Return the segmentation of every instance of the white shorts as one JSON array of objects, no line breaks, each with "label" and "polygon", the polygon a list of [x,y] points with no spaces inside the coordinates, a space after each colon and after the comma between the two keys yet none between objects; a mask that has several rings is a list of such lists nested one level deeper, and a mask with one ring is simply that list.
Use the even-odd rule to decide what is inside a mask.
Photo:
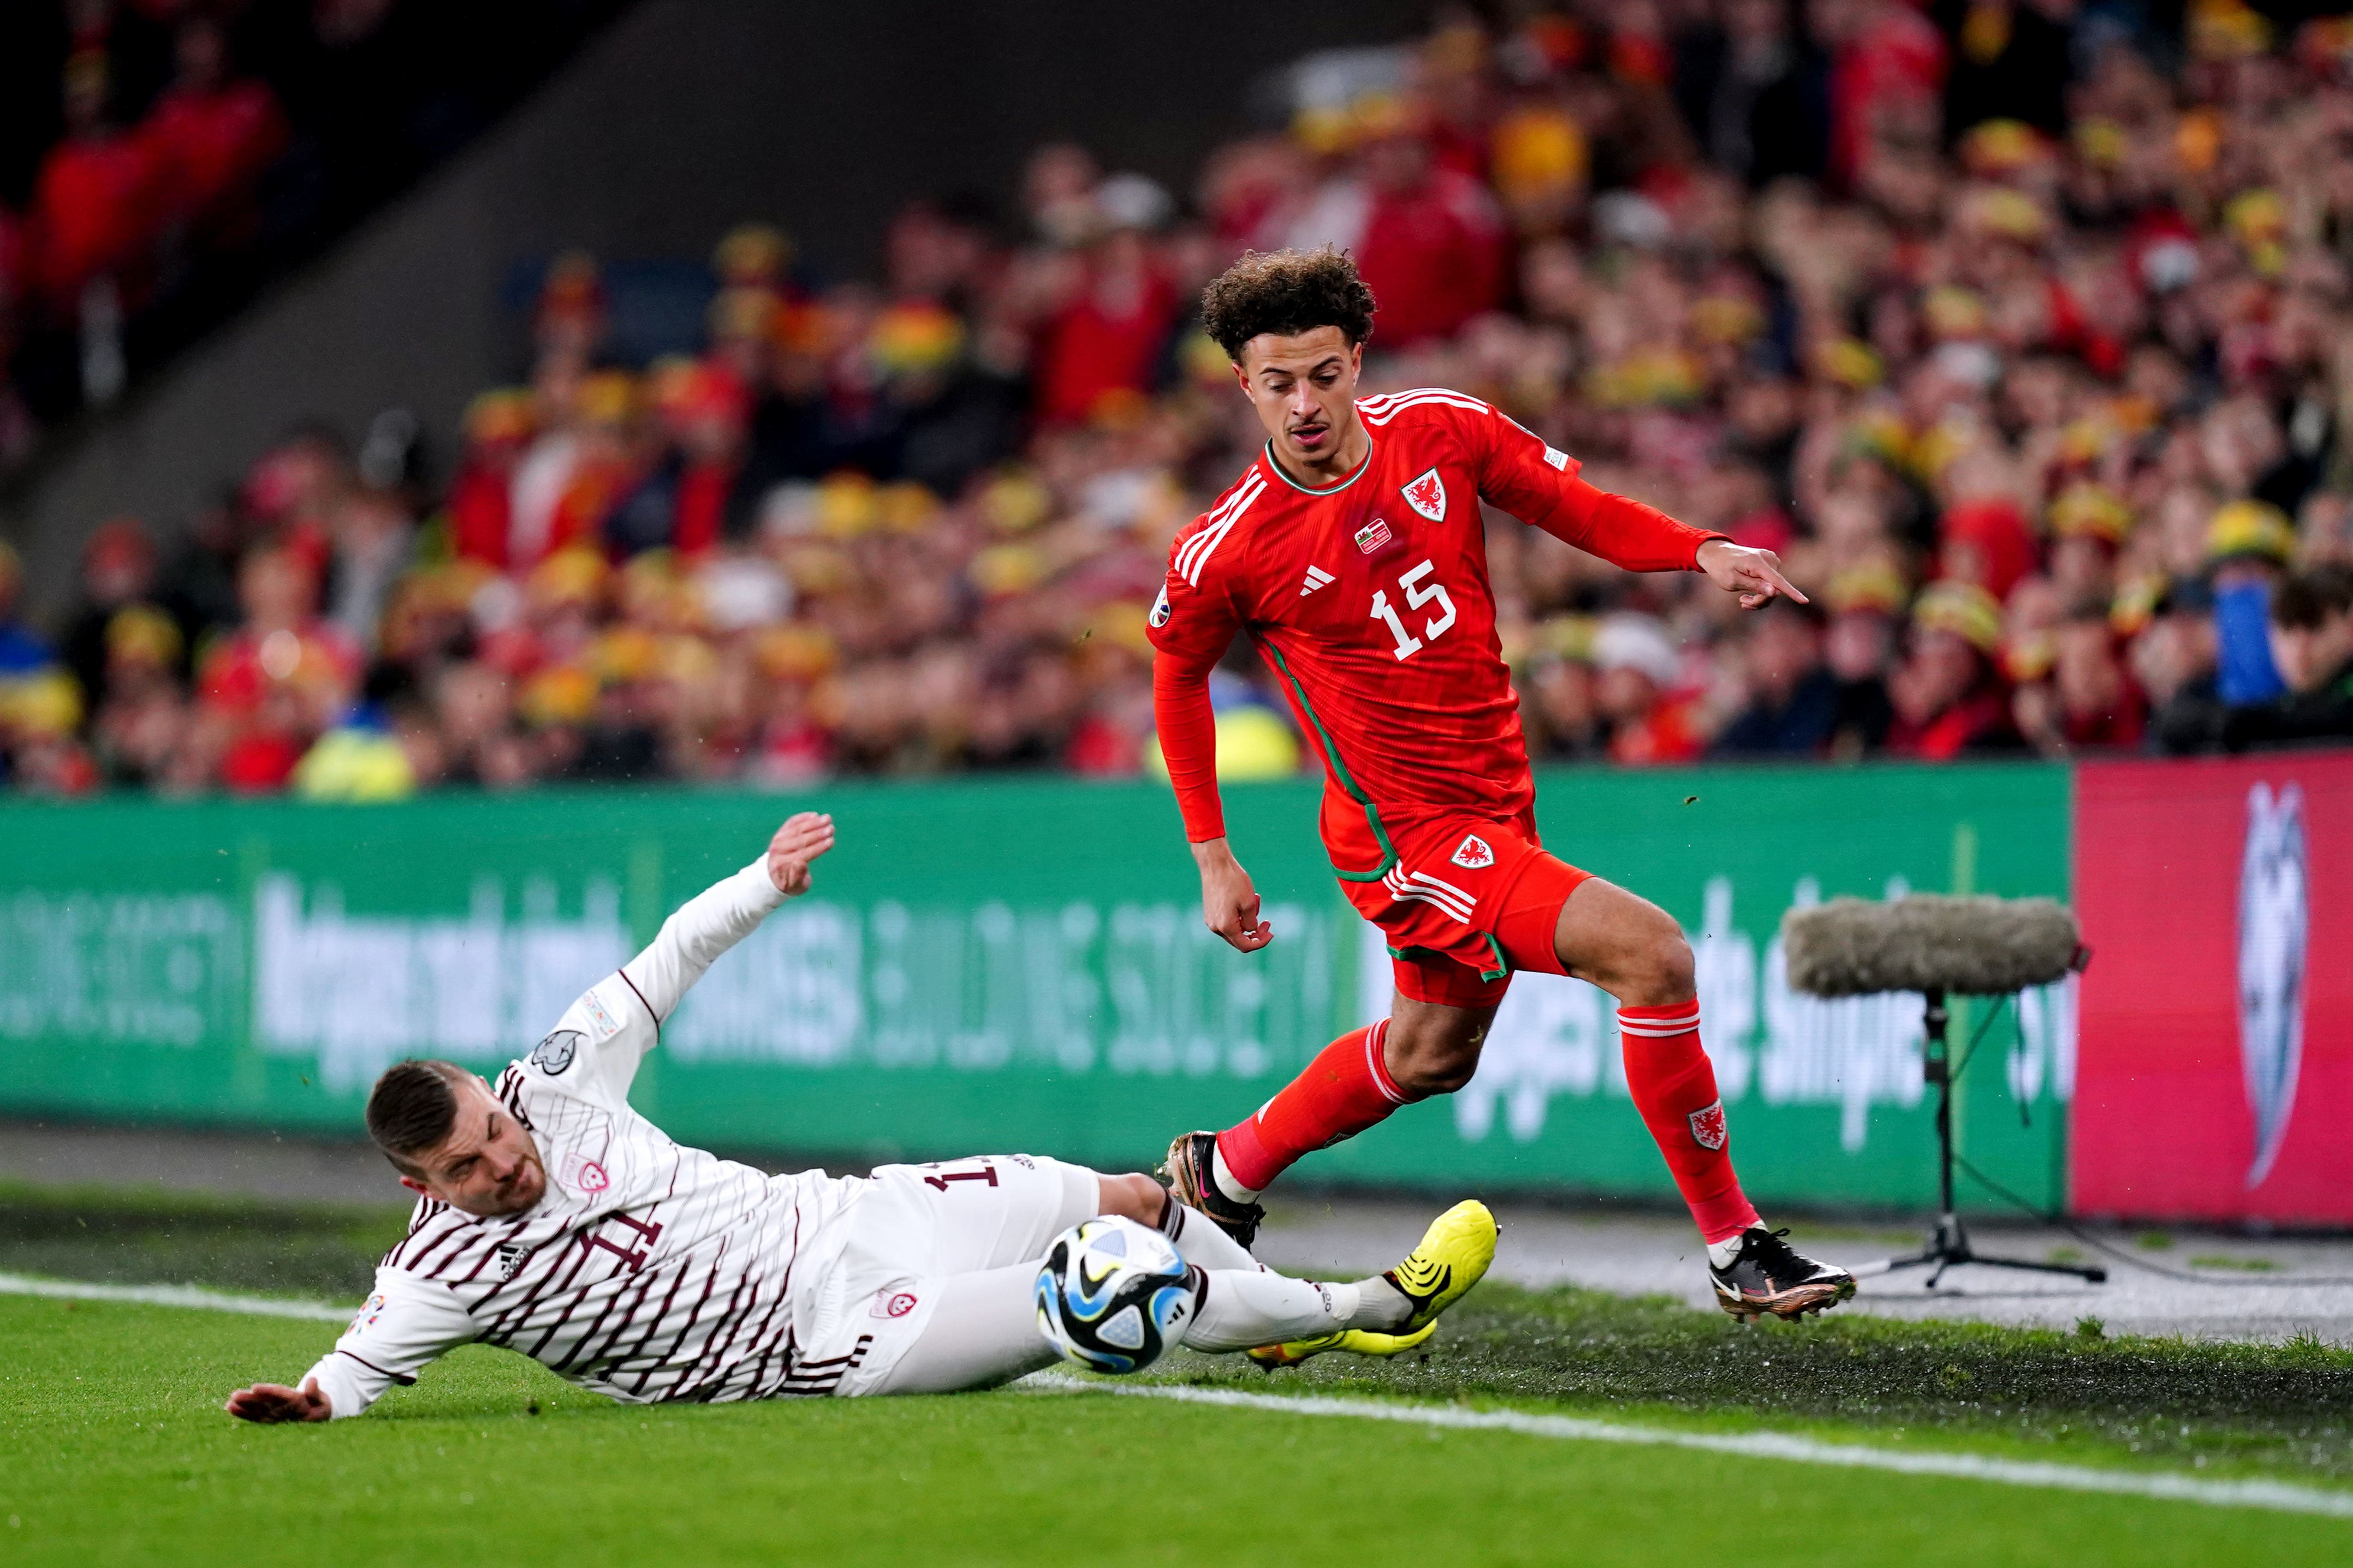
[{"label": "white shorts", "polygon": [[822,1285],[797,1368],[807,1374],[807,1391],[851,1395],[872,1391],[922,1333],[944,1279],[1041,1259],[1056,1235],[1100,1213],[1099,1177],[1093,1170],[1044,1157],[1015,1154],[980,1156],[926,1164],[881,1166],[839,1219],[847,1230],[841,1251]]}]

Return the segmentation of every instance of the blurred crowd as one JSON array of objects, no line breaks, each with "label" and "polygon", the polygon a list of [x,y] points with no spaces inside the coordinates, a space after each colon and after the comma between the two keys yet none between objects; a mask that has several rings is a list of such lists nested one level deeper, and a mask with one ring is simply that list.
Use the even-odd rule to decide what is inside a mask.
[{"label": "blurred crowd", "polygon": [[27,459],[42,429],[120,396],[142,365],[157,362],[426,167],[464,143],[617,3],[611,0],[12,0],[0,6],[0,474]]},{"label": "blurred crowd", "polygon": [[[112,784],[375,799],[436,784],[656,778],[765,781],[1021,766],[1121,776],[1155,766],[1145,617],[1176,529],[1250,460],[1261,433],[1193,312],[1200,287],[1243,248],[1332,243],[1350,249],[1381,302],[1365,391],[1438,384],[1478,394],[1585,463],[1591,480],[1779,554],[1813,602],[1746,616],[1694,575],[1630,576],[1498,515],[1487,523],[1501,632],[1537,756],[1615,760],[2184,752],[2353,737],[2353,25],[2201,0],[2161,31],[2146,7],[2089,0],[1597,0],[1445,14],[1410,44],[1309,58],[1282,74],[1289,122],[1219,149],[1182,194],[1061,144],[1035,153],[1008,208],[960,195],[911,200],[890,226],[876,277],[821,279],[777,227],[749,224],[717,245],[705,342],[641,364],[615,356],[611,280],[582,254],[547,267],[519,383],[477,399],[451,473],[428,483],[413,420],[387,414],[357,440],[305,429],[264,454],[166,552],[136,519],[100,527],[85,551],[82,605],[54,641],[9,619],[14,582],[0,562],[0,740],[17,786],[69,794]],[[1246,647],[1214,683],[1226,776],[1276,777],[1315,765]]]}]

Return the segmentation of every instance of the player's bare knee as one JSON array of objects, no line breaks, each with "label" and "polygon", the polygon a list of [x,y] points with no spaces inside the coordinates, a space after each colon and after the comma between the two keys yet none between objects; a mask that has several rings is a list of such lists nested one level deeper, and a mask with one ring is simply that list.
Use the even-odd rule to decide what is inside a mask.
[{"label": "player's bare knee", "polygon": [[1453,1093],[1468,1084],[1475,1074],[1478,1058],[1475,1049],[1436,1059],[1426,1065],[1415,1075],[1411,1082],[1399,1081],[1398,1087],[1411,1099],[1418,1100],[1430,1096]]},{"label": "player's bare knee", "polygon": [[1410,1100],[1452,1092],[1468,1083],[1476,1069],[1479,1042],[1424,1035],[1399,1043],[1392,1033],[1385,1064],[1395,1087]]},{"label": "player's bare knee", "polygon": [[1695,996],[1695,964],[1690,943],[1671,920],[1662,916],[1665,928],[1645,942],[1638,958],[1629,966],[1628,982],[1620,999],[1622,1005],[1637,1006],[1666,1006],[1686,1002]]}]

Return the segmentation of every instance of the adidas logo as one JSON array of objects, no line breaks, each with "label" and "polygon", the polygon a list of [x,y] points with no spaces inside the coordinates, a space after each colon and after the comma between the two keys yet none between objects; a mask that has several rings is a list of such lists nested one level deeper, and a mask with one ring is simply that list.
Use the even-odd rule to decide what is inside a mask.
[{"label": "adidas logo", "polygon": [[1311,564],[1307,570],[1300,596],[1307,596],[1335,580],[1334,575],[1316,566]]}]

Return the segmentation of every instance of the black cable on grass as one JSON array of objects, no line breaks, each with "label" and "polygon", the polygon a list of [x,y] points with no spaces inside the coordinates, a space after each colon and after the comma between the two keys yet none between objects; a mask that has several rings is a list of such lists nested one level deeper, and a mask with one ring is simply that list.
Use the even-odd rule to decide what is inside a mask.
[{"label": "black cable on grass", "polygon": [[2127,1266],[2178,1281],[2219,1288],[2295,1288],[2353,1285],[2353,1277],[2298,1276],[2288,1278],[2218,1278],[2159,1266],[2098,1240],[2063,1215],[2042,1213],[2038,1207],[1982,1172],[1957,1152],[1954,1156],[1956,1167],[2037,1222],[2059,1228],[2094,1250]]}]

